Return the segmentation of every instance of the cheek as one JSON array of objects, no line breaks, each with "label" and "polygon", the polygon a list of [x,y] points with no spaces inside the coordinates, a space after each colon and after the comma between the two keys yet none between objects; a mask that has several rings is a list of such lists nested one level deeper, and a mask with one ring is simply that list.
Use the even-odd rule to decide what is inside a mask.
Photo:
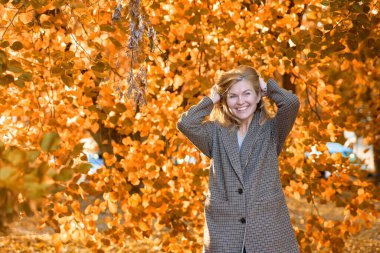
[{"label": "cheek", "polygon": [[257,104],[259,100],[259,97],[257,96],[251,96],[250,99],[249,99],[252,104]]},{"label": "cheek", "polygon": [[232,101],[227,101],[229,100],[226,101],[227,109],[232,115],[234,115],[233,111],[232,107],[233,109],[233,105]]},{"label": "cheek", "polygon": [[234,105],[234,103],[233,99],[228,99],[227,97],[226,103],[229,109]]}]

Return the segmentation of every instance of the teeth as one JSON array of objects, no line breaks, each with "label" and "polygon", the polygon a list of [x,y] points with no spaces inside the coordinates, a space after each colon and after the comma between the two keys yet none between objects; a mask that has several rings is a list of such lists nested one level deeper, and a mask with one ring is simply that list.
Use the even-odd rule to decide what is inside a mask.
[{"label": "teeth", "polygon": [[246,107],[242,107],[244,108],[237,108],[238,111],[242,111],[248,108]]}]

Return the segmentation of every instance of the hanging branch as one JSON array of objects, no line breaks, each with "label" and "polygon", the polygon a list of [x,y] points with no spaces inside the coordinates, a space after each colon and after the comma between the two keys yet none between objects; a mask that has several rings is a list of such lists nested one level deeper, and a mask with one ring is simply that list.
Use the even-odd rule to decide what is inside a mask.
[{"label": "hanging branch", "polygon": [[[148,83],[147,80],[147,72],[145,59],[146,57],[146,48],[148,47],[150,52],[154,52],[155,47],[154,47],[156,39],[156,34],[154,29],[146,15],[142,5],[141,0],[130,0],[128,7],[129,31],[129,37],[126,54],[129,59],[129,73],[126,81],[128,86],[127,93],[120,92],[121,96],[125,95],[129,98],[133,94],[135,102],[139,104],[146,104],[145,96]],[[112,15],[112,21],[118,21],[122,19],[122,6],[119,2]],[[148,45],[144,42],[147,40],[149,41]],[[122,90],[119,86],[117,90]]]}]

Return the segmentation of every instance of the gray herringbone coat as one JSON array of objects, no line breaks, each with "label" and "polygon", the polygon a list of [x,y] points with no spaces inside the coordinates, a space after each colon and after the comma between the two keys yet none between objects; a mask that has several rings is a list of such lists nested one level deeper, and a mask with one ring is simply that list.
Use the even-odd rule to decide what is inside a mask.
[{"label": "gray herringbone coat", "polygon": [[216,122],[203,122],[205,117],[213,110],[213,101],[208,97],[203,98],[200,103],[190,108],[188,112],[183,114],[177,125],[178,129],[203,153],[210,158],[209,191],[205,204],[205,215],[206,221],[204,233],[204,252],[217,253],[240,253],[245,246],[247,253],[288,253],[299,252],[298,246],[290,220],[280,180],[278,165],[278,157],[285,140],[293,125],[299,108],[299,99],[294,95],[281,88],[271,78],[267,85],[267,96],[277,104],[278,108],[276,116],[259,126],[260,109],[256,110],[248,131],[239,152],[237,136],[237,129],[227,129],[221,126]]}]

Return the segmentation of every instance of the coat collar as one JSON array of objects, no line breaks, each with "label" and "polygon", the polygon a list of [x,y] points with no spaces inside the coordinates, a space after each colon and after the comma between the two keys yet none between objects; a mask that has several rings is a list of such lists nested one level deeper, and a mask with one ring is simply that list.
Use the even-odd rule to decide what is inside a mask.
[{"label": "coat collar", "polygon": [[244,181],[243,176],[245,167],[248,165],[249,160],[251,156],[252,150],[257,140],[261,133],[262,128],[259,124],[260,110],[257,110],[255,113],[246,135],[242,144],[240,152],[237,137],[237,129],[235,128],[231,129],[223,127],[219,127],[222,132],[222,139],[224,146],[226,152],[231,164],[241,183],[244,187]]},{"label": "coat collar", "polygon": [[250,125],[247,133],[243,141],[242,146],[240,150],[240,159],[243,173],[246,168],[248,164],[250,159],[251,159],[253,150],[256,145],[257,141],[262,134],[263,127],[259,124],[259,122],[261,114],[261,110],[257,110],[254,115],[254,117]]},{"label": "coat collar", "polygon": [[241,167],[239,149],[237,137],[237,129],[235,128],[231,129],[223,127],[220,128],[220,129],[222,133],[221,135],[225,150],[226,153],[234,170],[242,185],[244,186],[243,173]]}]

